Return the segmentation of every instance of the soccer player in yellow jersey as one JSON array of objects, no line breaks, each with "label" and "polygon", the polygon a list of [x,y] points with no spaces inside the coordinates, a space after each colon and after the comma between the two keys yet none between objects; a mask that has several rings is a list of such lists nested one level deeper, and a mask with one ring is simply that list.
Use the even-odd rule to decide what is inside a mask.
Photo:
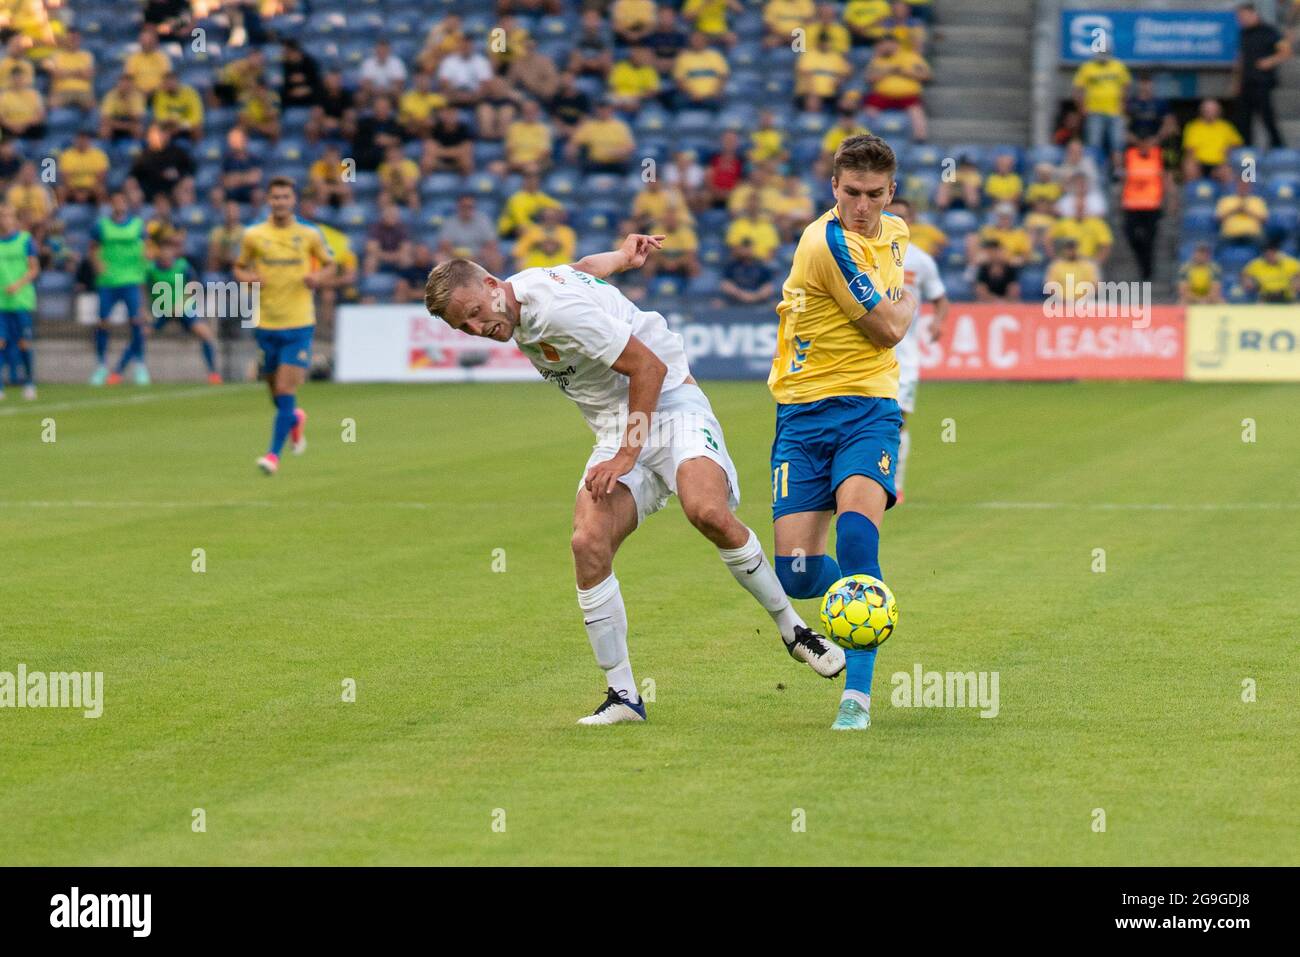
[{"label": "soccer player in yellow jersey", "polygon": [[[904,259],[910,234],[902,218],[883,212],[895,193],[896,157],[887,143],[875,135],[846,138],[834,154],[831,184],[837,204],[803,230],[779,306],[778,344],[768,383],[777,404],[776,432],[772,448],[774,536],[778,575],[791,598],[819,597],[840,577],[862,573],[882,578],[878,559],[879,531],[885,510],[895,504],[895,478],[902,418],[898,400],[899,368],[892,349],[904,338],[915,314],[916,298],[904,288]],[[848,650],[845,689],[833,730],[860,730],[869,727],[870,690],[876,650]],[[826,555],[827,535],[836,512],[837,558]]]},{"label": "soccer player in yellow jersey", "polygon": [[269,450],[256,463],[268,476],[278,471],[279,455],[287,438],[291,438],[295,455],[305,451],[305,411],[296,408],[296,391],[303,383],[310,364],[315,321],[313,292],[329,281],[334,268],[332,252],[319,228],[298,218],[295,212],[297,197],[293,180],[283,176],[271,179],[267,194],[271,217],[246,228],[233,274],[240,283],[256,283],[258,291],[253,333],[263,356],[262,366],[276,410]]}]

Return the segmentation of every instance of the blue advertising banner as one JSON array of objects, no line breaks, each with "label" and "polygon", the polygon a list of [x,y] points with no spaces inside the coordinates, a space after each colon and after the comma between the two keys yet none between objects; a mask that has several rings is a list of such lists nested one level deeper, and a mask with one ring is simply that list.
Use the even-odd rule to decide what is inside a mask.
[{"label": "blue advertising banner", "polygon": [[693,374],[702,380],[767,379],[776,347],[777,317],[774,308],[736,306],[728,307],[708,307],[687,306],[678,308],[655,306],[646,308],[660,308],[672,329],[683,337],[689,364]]},{"label": "blue advertising banner", "polygon": [[1237,53],[1239,30],[1234,11],[1230,7],[1227,11],[1179,10],[1140,11],[1130,10],[1066,9],[1061,14],[1061,60],[1067,64],[1079,64],[1092,58],[1098,50],[1098,41],[1103,37],[1107,49],[1117,59],[1127,64],[1205,65],[1218,66],[1231,64]]}]

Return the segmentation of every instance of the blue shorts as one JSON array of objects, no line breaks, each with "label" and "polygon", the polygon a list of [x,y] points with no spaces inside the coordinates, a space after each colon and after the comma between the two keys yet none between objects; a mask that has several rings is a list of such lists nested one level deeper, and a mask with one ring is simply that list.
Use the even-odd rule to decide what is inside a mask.
[{"label": "blue shorts", "polygon": [[28,311],[0,311],[0,340],[7,344],[22,341],[30,342],[33,337],[33,313]]},{"label": "blue shorts", "polygon": [[310,368],[314,325],[294,328],[270,330],[259,328],[254,329],[254,337],[263,355],[261,366],[264,374],[274,373],[281,364]]},{"label": "blue shorts", "polygon": [[894,483],[902,422],[901,410],[895,398],[838,396],[807,403],[778,405],[775,437],[771,457],[773,480],[773,519],[797,512],[834,510],[836,488],[850,475],[863,475],[879,483],[887,493],[887,509],[896,503]]},{"label": "blue shorts", "polygon": [[190,331],[195,323],[200,318],[197,314],[197,304],[191,303],[184,308],[182,315],[176,316],[162,315],[156,317],[153,326],[155,332],[160,330],[173,321],[179,322],[185,331]]},{"label": "blue shorts", "polygon": [[107,320],[110,316],[115,305],[119,302],[125,303],[129,321],[136,321],[139,315],[140,305],[140,287],[135,285],[99,288],[99,311],[98,316],[101,321]]}]

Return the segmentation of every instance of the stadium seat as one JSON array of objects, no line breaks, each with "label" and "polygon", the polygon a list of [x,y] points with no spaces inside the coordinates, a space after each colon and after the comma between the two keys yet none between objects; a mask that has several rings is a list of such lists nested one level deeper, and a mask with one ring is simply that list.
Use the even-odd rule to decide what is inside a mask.
[{"label": "stadium seat", "polygon": [[1300,194],[1300,174],[1293,175],[1287,174],[1275,174],[1266,183],[1264,191],[1267,200],[1270,206],[1279,205],[1294,204]]},{"label": "stadium seat", "polygon": [[1025,154],[1026,169],[1032,172],[1032,168],[1039,163],[1049,163],[1054,166],[1059,165],[1063,160],[1064,150],[1060,147],[1053,144],[1031,147]]},{"label": "stadium seat", "polygon": [[717,269],[706,266],[689,282],[689,290],[692,295],[708,296],[720,294],[721,275]]},{"label": "stadium seat", "polygon": [[465,183],[459,174],[446,172],[437,172],[424,177],[421,182],[420,191],[422,199],[429,200],[435,200],[442,197],[454,196],[463,191]]},{"label": "stadium seat", "polygon": [[977,217],[973,212],[962,209],[951,209],[942,214],[939,227],[954,240],[978,229],[979,225]]},{"label": "stadium seat", "polygon": [[[1045,281],[1046,269],[1042,264],[1030,264],[1022,268],[1019,277],[1022,301],[1029,302],[1038,302],[1044,298],[1043,285]],[[949,294],[950,298],[955,298],[950,289]]]},{"label": "stadium seat", "polygon": [[906,112],[896,111],[884,111],[870,123],[873,132],[892,141],[897,139],[910,140],[912,133],[912,126],[910,117]]},{"label": "stadium seat", "polygon": [[1221,191],[1219,184],[1213,180],[1205,179],[1200,179],[1185,184],[1183,190],[1183,200],[1186,205],[1190,205],[1198,203],[1213,203],[1220,197]]},{"label": "stadium seat", "polygon": [[956,301],[968,300],[973,298],[972,293],[973,286],[971,281],[967,279],[965,273],[960,270],[941,272],[941,278],[947,292],[949,299]]},{"label": "stadium seat", "polygon": [[1217,234],[1218,226],[1214,213],[1214,206],[1210,204],[1200,204],[1187,207],[1183,216],[1183,231],[1185,235],[1197,237],[1206,236],[1212,237]]},{"label": "stadium seat", "polygon": [[1265,226],[1266,232],[1269,236],[1289,236],[1296,231],[1300,216],[1295,207],[1281,206],[1271,209]]},{"label": "stadium seat", "polygon": [[1270,150],[1261,160],[1259,166],[1261,171],[1269,176],[1276,174],[1288,174],[1300,176],[1300,150],[1289,148],[1276,148]]},{"label": "stadium seat", "polygon": [[1236,275],[1247,263],[1258,255],[1257,250],[1249,246],[1233,244],[1229,245],[1223,245],[1216,249],[1215,260],[1220,266],[1224,273],[1228,275]]},{"label": "stadium seat", "polygon": [[396,286],[397,278],[393,273],[378,272],[361,277],[358,283],[358,291],[363,296],[372,296],[380,301],[391,300]]}]

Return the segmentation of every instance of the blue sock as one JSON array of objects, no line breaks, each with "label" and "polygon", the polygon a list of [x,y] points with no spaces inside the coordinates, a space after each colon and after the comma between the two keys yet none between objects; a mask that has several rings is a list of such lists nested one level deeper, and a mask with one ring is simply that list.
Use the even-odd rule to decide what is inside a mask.
[{"label": "blue sock", "polygon": [[[8,385],[17,386],[19,382],[17,351],[16,344],[6,342],[0,352],[0,358],[8,371]],[[3,379],[0,379],[0,386],[3,386]]]},{"label": "blue sock", "polygon": [[[879,530],[865,515],[855,512],[842,512],[837,519],[837,556],[843,575],[865,574],[882,579],[878,556]],[[846,653],[845,691],[857,691],[865,695],[870,695],[877,649],[863,650],[848,649]]]},{"label": "blue sock", "polygon": [[201,339],[200,344],[203,358],[210,373],[215,371],[215,360],[214,351],[211,343],[205,339]]},{"label": "blue sock", "polygon": [[841,575],[839,567],[834,559],[826,555],[805,556],[803,560],[803,571],[796,571],[794,567],[795,556],[777,556],[776,557],[776,573],[785,593],[792,598],[810,598],[821,597]]},{"label": "blue sock", "polygon": [[19,354],[24,374],[23,381],[25,385],[30,385],[34,383],[32,350],[29,348],[19,350]]},{"label": "blue sock", "polygon": [[286,440],[296,421],[295,406],[295,395],[275,395],[276,413],[273,424],[273,432],[269,452],[278,456]]},{"label": "blue sock", "polygon": [[97,327],[94,332],[94,343],[97,360],[98,365],[104,366],[107,361],[107,354],[109,339],[109,330]]},{"label": "blue sock", "polygon": [[119,374],[123,373],[132,360],[138,358],[143,360],[143,331],[139,325],[133,323],[131,327],[130,340],[117,365],[115,371]]}]

